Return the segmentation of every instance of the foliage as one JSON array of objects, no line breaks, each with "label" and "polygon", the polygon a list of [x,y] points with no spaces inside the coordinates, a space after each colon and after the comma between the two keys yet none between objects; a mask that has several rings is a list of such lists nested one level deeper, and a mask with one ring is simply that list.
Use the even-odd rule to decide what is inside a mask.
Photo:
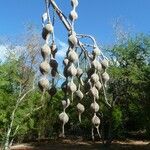
[{"label": "foliage", "polygon": [[117,102],[118,106],[120,106],[123,118],[122,121],[124,130],[127,131],[131,130],[132,131],[145,130],[145,128],[148,134],[149,129],[145,126],[149,126],[149,115],[150,117],[149,110],[146,108],[149,107],[149,92],[150,88],[149,84],[150,80],[149,76],[150,66],[150,58],[149,60],[150,52],[150,37],[145,35],[139,35],[134,38],[128,38],[128,40],[122,43],[114,45],[113,48],[112,47],[110,51],[112,62],[112,64],[110,68],[110,72],[112,79],[110,88],[110,92],[113,92],[114,97],[118,96],[118,100]]},{"label": "foliage", "polygon": [[[126,136],[126,133],[130,131],[146,131],[146,136],[150,139],[150,93],[149,95],[150,87],[150,37],[148,36],[140,35],[134,38],[130,38],[123,43],[119,43],[114,45],[109,51],[111,65],[108,70],[111,77],[110,83],[110,87],[108,89],[109,98],[114,102],[116,100],[115,104],[112,109],[108,109],[105,105],[101,104],[100,107],[99,117],[101,118],[101,129],[103,130],[105,137],[108,137],[109,133],[107,133],[111,122],[111,134],[115,138],[122,137]],[[50,98],[47,94],[41,103],[41,93],[36,87],[35,90],[25,97],[24,101],[20,105],[20,106],[16,112],[15,119],[12,130],[14,134],[14,131],[19,123],[20,127],[16,135],[15,141],[23,141],[34,140],[38,138],[45,138],[58,137],[60,132],[60,124],[58,121],[58,115],[61,110],[59,110],[61,104],[61,100],[63,96],[62,92],[58,88],[58,92],[54,97]],[[22,92],[24,92],[32,86],[34,73],[34,68],[30,68],[25,62],[23,57],[19,57],[19,59],[14,59],[10,56],[5,62],[0,64],[0,140],[1,142],[4,138],[10,121],[10,117],[20,93],[20,83],[25,86]],[[91,114],[87,110],[90,106],[91,100],[85,99],[84,103],[86,110],[82,116],[83,123],[79,124],[77,115],[76,111],[72,105],[67,111],[68,111],[70,115],[70,123],[67,124],[68,131],[67,135],[70,136],[70,134],[79,135],[83,135],[78,132],[74,132],[74,130],[80,131],[83,130],[86,138],[91,132],[89,129],[91,125],[89,118],[91,118]],[[38,111],[32,112],[33,109],[38,107],[44,103],[44,107]],[[74,106],[77,102],[75,98]],[[31,115],[27,115],[27,114],[31,112]],[[102,100],[101,95],[99,100]],[[26,68],[24,71],[21,69]],[[25,78],[29,81],[26,82]],[[13,137],[13,134],[10,135]]]}]

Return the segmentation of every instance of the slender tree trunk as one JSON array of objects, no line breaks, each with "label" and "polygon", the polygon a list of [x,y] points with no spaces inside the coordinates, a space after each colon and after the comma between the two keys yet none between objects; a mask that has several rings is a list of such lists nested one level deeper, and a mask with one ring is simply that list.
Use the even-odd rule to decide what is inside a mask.
[{"label": "slender tree trunk", "polygon": [[16,105],[12,113],[11,117],[11,121],[7,131],[5,142],[3,150],[9,150],[10,148],[10,144],[9,146],[10,142],[10,137],[13,125],[15,116],[15,113],[19,105],[19,101],[17,101]]},{"label": "slender tree trunk", "polygon": [[19,106],[19,104],[23,101],[21,100],[25,100],[24,99],[28,93],[30,93],[33,89],[34,91],[34,85],[33,88],[25,93],[21,98],[16,101],[16,103],[15,107],[12,112],[12,114],[10,118],[10,124],[9,124],[6,136],[4,145],[3,150],[9,150],[10,148],[10,138],[12,131],[12,129],[15,117],[15,114]]}]

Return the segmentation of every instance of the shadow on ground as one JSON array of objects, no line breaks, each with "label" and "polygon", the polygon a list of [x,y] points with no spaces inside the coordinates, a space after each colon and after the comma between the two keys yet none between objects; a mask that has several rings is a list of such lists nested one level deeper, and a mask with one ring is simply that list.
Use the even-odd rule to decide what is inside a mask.
[{"label": "shadow on ground", "polygon": [[121,142],[118,141],[114,142],[109,146],[104,145],[100,142],[89,142],[79,141],[63,140],[59,140],[55,141],[40,142],[36,143],[28,144],[17,145],[12,147],[11,150],[150,150],[150,143],[148,142],[139,141]]}]

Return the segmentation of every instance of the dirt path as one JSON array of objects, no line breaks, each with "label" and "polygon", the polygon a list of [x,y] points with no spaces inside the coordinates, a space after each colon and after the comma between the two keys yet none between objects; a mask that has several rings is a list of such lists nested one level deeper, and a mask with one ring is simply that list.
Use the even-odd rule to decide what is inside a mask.
[{"label": "dirt path", "polygon": [[87,142],[76,140],[58,140],[56,141],[52,141],[37,143],[24,144],[12,146],[11,149],[12,150],[100,150],[98,149],[105,150],[150,150],[150,141],[137,141],[129,140],[124,142],[122,141],[115,141],[110,145],[112,146],[107,147],[101,144],[103,143],[99,142]]}]

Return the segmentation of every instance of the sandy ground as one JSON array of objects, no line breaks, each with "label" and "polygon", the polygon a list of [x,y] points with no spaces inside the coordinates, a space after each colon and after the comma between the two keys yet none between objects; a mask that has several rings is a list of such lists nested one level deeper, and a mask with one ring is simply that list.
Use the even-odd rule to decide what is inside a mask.
[{"label": "sandy ground", "polygon": [[107,146],[102,145],[102,143],[100,142],[91,142],[75,140],[58,140],[56,141],[52,141],[42,142],[26,144],[15,145],[11,147],[11,150],[101,150],[99,149],[104,150],[150,150],[150,141],[135,141],[131,140],[125,141],[114,141],[109,147]]}]

